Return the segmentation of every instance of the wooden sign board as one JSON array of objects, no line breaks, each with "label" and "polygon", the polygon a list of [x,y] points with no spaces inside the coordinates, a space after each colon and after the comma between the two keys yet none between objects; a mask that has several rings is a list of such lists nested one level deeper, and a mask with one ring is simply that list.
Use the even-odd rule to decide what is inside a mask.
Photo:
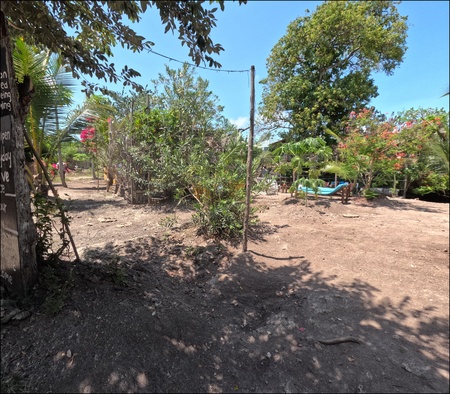
[{"label": "wooden sign board", "polygon": [[16,293],[22,293],[22,284],[19,249],[19,244],[17,218],[17,209],[14,178],[14,172],[12,154],[13,156],[12,109],[12,103],[10,81],[8,70],[6,64],[6,48],[1,47],[1,60],[0,81],[1,91],[0,96],[1,102],[0,106],[1,110],[0,153],[0,202],[1,224],[1,275],[2,281],[9,288]]},{"label": "wooden sign board", "polygon": [[24,125],[18,102],[17,91],[10,44],[4,13],[0,12],[1,35],[0,40],[0,116],[1,120],[0,141],[0,191],[1,257],[0,263],[1,269],[1,281],[11,293],[22,295],[29,291],[35,282],[37,275],[36,255],[35,248],[37,235],[31,212],[30,191],[25,172],[24,135]]}]

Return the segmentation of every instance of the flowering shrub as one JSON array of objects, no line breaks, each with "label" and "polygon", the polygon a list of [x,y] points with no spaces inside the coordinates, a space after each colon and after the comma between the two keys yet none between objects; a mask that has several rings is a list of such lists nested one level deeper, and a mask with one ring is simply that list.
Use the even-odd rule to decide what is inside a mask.
[{"label": "flowering shrub", "polygon": [[80,135],[80,138],[83,143],[87,142],[86,141],[94,139],[95,135],[95,128],[93,127],[89,127],[84,129],[83,129]]},{"label": "flowering shrub", "polygon": [[363,181],[366,189],[370,188],[373,182],[378,180],[382,183],[399,175],[405,178],[409,182],[426,177],[424,158],[429,146],[432,135],[437,134],[442,127],[442,116],[429,115],[429,111],[417,111],[411,110],[389,119],[372,110],[364,109],[358,111],[352,111],[346,124],[346,135],[337,146],[341,158],[353,174],[355,178]]},{"label": "flowering shrub", "polygon": [[87,127],[81,131],[80,137],[81,141],[84,145],[87,152],[90,153],[95,153],[96,151],[96,144],[95,139],[96,131],[94,127]]}]

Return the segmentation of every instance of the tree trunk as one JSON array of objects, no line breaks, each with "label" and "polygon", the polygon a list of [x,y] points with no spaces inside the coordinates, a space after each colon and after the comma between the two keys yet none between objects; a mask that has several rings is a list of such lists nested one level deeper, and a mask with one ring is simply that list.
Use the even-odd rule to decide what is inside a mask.
[{"label": "tree trunk", "polygon": [[[408,176],[405,170],[405,174],[404,183],[403,198],[407,199],[406,198],[408,185]],[[407,170],[407,167],[404,169]]]},{"label": "tree trunk", "polygon": [[19,98],[14,71],[11,46],[4,13],[0,10],[1,40],[1,150],[0,171],[1,175],[0,194],[1,226],[1,279],[11,292],[23,295],[29,292],[37,279],[37,267],[35,246],[37,239],[37,235],[31,212],[30,187],[25,174],[24,131],[24,113],[31,99],[31,88],[25,92],[21,89],[22,94]]},{"label": "tree trunk", "polygon": [[67,187],[67,185],[65,179],[65,166],[62,157],[61,147],[61,143],[59,141],[58,146],[58,157],[59,169],[59,173],[61,181],[63,187]]},{"label": "tree trunk", "polygon": [[250,100],[250,124],[248,142],[247,165],[246,188],[246,198],[244,218],[243,229],[243,252],[247,252],[248,230],[248,225],[250,213],[251,185],[252,187],[252,165],[253,147],[254,127],[255,89],[254,85],[255,73],[255,67],[251,65],[251,77]]},{"label": "tree trunk", "polygon": [[59,136],[60,133],[59,126],[58,108],[59,107],[55,106],[55,111],[56,129],[58,137],[58,155],[59,169],[59,173],[61,181],[63,187],[67,187],[67,185],[65,181],[65,171],[66,169],[62,158],[61,143],[61,139]]},{"label": "tree trunk", "polygon": [[95,162],[93,157],[91,157],[91,165],[92,179],[94,180],[96,179],[95,166]]}]

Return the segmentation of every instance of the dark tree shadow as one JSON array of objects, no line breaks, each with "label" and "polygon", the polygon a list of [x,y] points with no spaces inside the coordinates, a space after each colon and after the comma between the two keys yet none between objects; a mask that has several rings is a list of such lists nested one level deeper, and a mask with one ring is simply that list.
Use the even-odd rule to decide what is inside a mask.
[{"label": "dark tree shadow", "polygon": [[[87,250],[81,263],[75,266],[75,285],[62,313],[52,318],[41,316],[23,323],[27,330],[18,330],[14,335],[31,346],[19,358],[23,370],[33,369],[33,376],[39,376],[33,387],[38,392],[443,392],[448,389],[448,321],[434,316],[432,303],[416,310],[411,305],[414,300],[407,296],[397,305],[387,298],[379,302],[380,290],[363,281],[340,282],[338,276],[312,270],[310,262],[302,256],[289,257],[290,264],[270,269],[261,259],[281,260],[275,256],[266,256],[253,251],[232,255],[219,244],[197,247],[150,237]],[[6,355],[14,345],[14,338],[8,337]],[[339,342],[329,345],[323,343],[330,340]]]}]

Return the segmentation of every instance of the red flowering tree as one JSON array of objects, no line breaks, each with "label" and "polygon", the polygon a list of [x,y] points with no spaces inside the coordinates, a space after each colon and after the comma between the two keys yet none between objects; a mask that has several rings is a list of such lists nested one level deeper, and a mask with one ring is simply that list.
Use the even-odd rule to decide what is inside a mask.
[{"label": "red flowering tree", "polygon": [[385,183],[389,180],[394,180],[394,188],[396,178],[402,177],[405,181],[405,191],[410,184],[424,176],[423,171],[426,166],[423,158],[427,151],[428,146],[432,136],[440,126],[440,117],[430,116],[429,111],[417,110],[407,111],[389,119],[375,111],[363,109],[360,111],[351,113],[346,129],[346,136],[341,141],[338,146],[340,157],[349,173],[353,174],[354,178],[362,181],[365,189],[369,189],[374,181]]},{"label": "red flowering tree", "polygon": [[97,178],[96,177],[95,172],[96,163],[97,147],[96,128],[92,125],[95,119],[93,118],[88,119],[89,125],[81,131],[80,135],[80,139],[83,144],[86,151],[89,155],[91,160],[91,164],[92,174],[93,179]]},{"label": "red flowering tree", "polygon": [[363,109],[357,113],[352,111],[346,129],[346,135],[341,141],[338,146],[338,151],[341,159],[345,164],[347,173],[351,174],[354,180],[360,179],[363,183],[365,189],[369,189],[376,178],[381,177],[393,171],[401,166],[402,154],[399,150],[398,131],[391,120],[389,121],[379,114],[369,109]]},{"label": "red flowering tree", "polygon": [[80,137],[81,141],[84,145],[87,153],[95,153],[96,151],[95,132],[95,128],[93,127],[87,127],[81,131]]}]

